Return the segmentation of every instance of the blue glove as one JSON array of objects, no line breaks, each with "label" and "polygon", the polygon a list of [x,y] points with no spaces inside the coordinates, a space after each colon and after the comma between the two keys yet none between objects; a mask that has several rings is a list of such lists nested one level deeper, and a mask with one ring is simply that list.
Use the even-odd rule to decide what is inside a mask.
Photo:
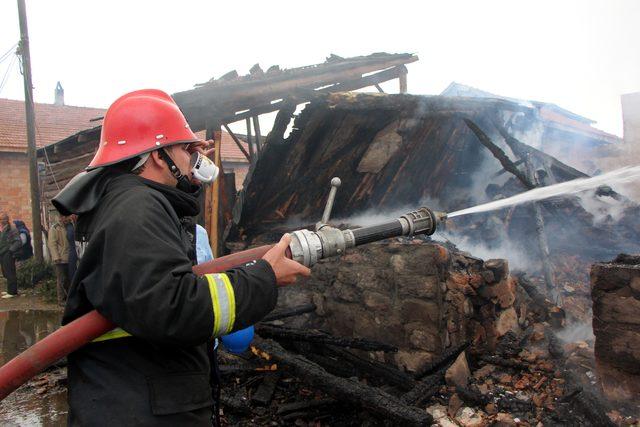
[{"label": "blue glove", "polygon": [[223,335],[221,339],[224,346],[230,353],[238,354],[242,353],[248,349],[251,343],[254,336],[254,327],[253,325],[246,328],[224,336]]}]

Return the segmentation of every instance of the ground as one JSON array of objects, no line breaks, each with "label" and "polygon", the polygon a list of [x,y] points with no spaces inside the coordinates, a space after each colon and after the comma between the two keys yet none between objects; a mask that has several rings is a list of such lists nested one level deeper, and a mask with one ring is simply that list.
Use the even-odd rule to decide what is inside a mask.
[{"label": "ground", "polygon": [[[55,303],[47,301],[42,295],[37,288],[33,289],[19,290],[19,296],[11,299],[0,299],[0,311],[21,310],[58,310],[62,311],[62,308]],[[6,287],[0,284],[1,289],[6,289]]]}]

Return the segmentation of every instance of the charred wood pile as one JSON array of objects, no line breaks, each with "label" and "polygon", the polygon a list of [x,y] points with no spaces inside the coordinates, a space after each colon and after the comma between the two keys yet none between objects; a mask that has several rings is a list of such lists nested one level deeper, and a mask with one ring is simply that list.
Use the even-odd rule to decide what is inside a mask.
[{"label": "charred wood pile", "polygon": [[[252,351],[238,356],[224,354],[220,368],[223,375],[223,420],[234,425],[296,424],[301,425],[433,425],[447,426],[530,425],[569,425],[606,426],[633,422],[624,408],[613,411],[597,392],[592,381],[595,369],[592,353],[593,342],[563,342],[563,320],[551,302],[533,291],[536,287],[525,279],[511,276],[503,260],[481,261],[451,247],[421,241],[385,243],[358,250],[340,266],[323,260],[315,277],[300,287],[307,292],[299,293],[290,288],[281,298],[279,312],[287,305],[308,308],[290,311],[300,315],[260,323],[255,330],[263,337],[255,340]],[[405,265],[402,273],[395,278],[375,273],[395,270],[383,262]],[[500,314],[514,309],[515,317],[504,330],[500,324]],[[422,330],[434,336],[423,341]],[[364,300],[379,302],[367,307]],[[429,263],[437,267],[427,272]]]},{"label": "charred wood pile", "polygon": [[601,387],[608,398],[620,402],[637,403],[640,396],[640,256],[620,255],[609,263],[598,263],[593,265],[591,270],[593,309],[593,329],[595,336],[595,355]]}]

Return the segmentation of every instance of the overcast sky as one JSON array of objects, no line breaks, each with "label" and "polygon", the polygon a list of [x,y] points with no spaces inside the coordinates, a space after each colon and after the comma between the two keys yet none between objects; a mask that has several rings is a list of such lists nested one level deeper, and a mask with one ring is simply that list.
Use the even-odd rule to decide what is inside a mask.
[{"label": "overcast sky", "polygon": [[[408,86],[410,94],[439,94],[452,80],[505,96],[551,102],[597,121],[597,127],[622,136],[620,94],[640,91],[640,0],[525,1],[509,0],[411,1],[235,1],[47,0],[27,0],[35,101],[52,103],[56,81],[62,81],[67,105],[106,107],[118,96],[133,89],[155,87],[174,93],[235,69],[243,75],[257,62],[265,69],[274,64],[287,68],[322,62],[331,53],[346,57],[380,52],[417,54],[421,60],[409,65]],[[20,39],[16,0],[0,1],[0,56]],[[22,80],[14,63],[0,97],[23,99]],[[389,92],[398,90],[396,80],[383,86]],[[5,73],[9,60],[0,63],[0,82]]]}]

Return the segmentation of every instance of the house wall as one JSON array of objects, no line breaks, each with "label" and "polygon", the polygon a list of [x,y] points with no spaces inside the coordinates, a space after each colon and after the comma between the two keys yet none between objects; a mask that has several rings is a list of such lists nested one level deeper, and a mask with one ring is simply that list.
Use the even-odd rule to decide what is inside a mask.
[{"label": "house wall", "polygon": [[0,210],[7,211],[12,220],[19,219],[24,221],[29,229],[32,229],[30,202],[29,179],[29,171],[26,153],[0,152]]},{"label": "house wall", "polygon": [[248,162],[235,162],[223,161],[223,167],[225,172],[235,172],[235,182],[236,190],[240,190],[242,188],[244,180],[248,172],[249,166]]}]

